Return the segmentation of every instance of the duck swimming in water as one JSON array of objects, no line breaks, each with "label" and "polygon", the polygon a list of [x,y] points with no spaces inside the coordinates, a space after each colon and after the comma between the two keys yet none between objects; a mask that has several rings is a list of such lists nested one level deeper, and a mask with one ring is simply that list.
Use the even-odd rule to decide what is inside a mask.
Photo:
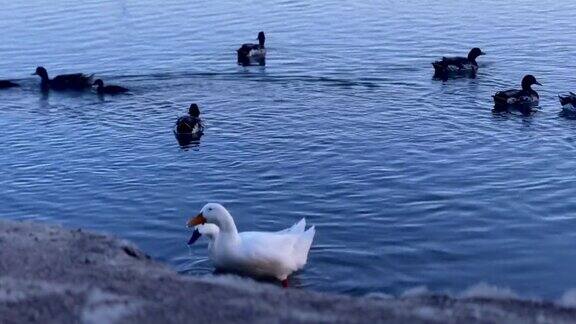
[{"label": "duck swimming in water", "polygon": [[41,79],[41,86],[44,91],[49,89],[62,91],[63,90],[74,90],[79,91],[83,90],[88,89],[92,86],[92,75],[89,76],[81,73],[60,75],[57,76],[52,79],[49,78],[47,71],[44,67],[37,67],[36,72],[32,75],[38,75]]},{"label": "duck swimming in water", "polygon": [[467,57],[444,57],[440,60],[432,63],[435,70],[434,76],[438,78],[447,78],[451,74],[472,74],[474,77],[476,74],[478,69],[478,65],[476,61],[477,58],[482,55],[486,55],[478,48],[472,48]]},{"label": "duck swimming in water", "polygon": [[253,65],[257,65],[264,66],[265,64],[266,49],[265,48],[265,35],[263,31],[260,31],[257,38],[259,42],[258,44],[247,43],[242,45],[237,51],[238,58],[237,61],[238,65],[247,66]]},{"label": "duck swimming in water", "polygon": [[[210,203],[205,205],[197,216],[190,219],[187,223],[187,227],[203,226],[196,229],[188,244],[192,243],[203,234],[207,234],[211,241],[209,248],[210,258],[217,269],[234,272],[258,278],[272,277],[281,281],[284,288],[288,286],[288,276],[294,272],[304,267],[307,262],[309,251],[315,235],[315,227],[313,226],[306,230],[306,221],[302,219],[291,227],[277,232],[264,232],[258,231],[238,232],[233,218],[227,210],[222,205],[215,203]],[[217,226],[204,227],[209,224]]]},{"label": "duck swimming in water", "polygon": [[0,80],[0,89],[5,89],[15,87],[19,87],[19,85],[18,84],[8,80]]},{"label": "duck swimming in water", "polygon": [[562,96],[563,95],[558,95],[560,103],[564,112],[568,113],[573,115],[576,114],[576,94],[572,92],[567,93],[569,94]]},{"label": "duck swimming in water", "polygon": [[174,134],[180,146],[185,147],[189,145],[193,142],[197,142],[203,134],[204,128],[202,121],[200,117],[200,111],[198,105],[193,103],[189,108],[189,114],[186,116],[182,116],[178,118],[175,124],[174,130]]},{"label": "duck swimming in water", "polygon": [[194,103],[189,106],[189,115],[180,117],[177,119],[175,127],[175,133],[179,134],[183,134],[200,135],[203,131],[203,127],[202,122],[200,118],[200,112],[199,108],[197,104]]},{"label": "duck swimming in water", "polygon": [[530,87],[533,85],[541,85],[533,75],[527,75],[523,77],[521,84],[523,89],[515,89],[497,92],[493,97],[496,109],[501,108],[509,108],[507,107],[525,109],[539,104],[539,94]]},{"label": "duck swimming in water", "polygon": [[96,87],[96,92],[101,95],[107,94],[112,95],[118,94],[125,93],[129,91],[128,89],[120,86],[114,85],[108,85],[104,86],[104,82],[100,79],[98,79],[94,81],[93,85],[97,86]]}]

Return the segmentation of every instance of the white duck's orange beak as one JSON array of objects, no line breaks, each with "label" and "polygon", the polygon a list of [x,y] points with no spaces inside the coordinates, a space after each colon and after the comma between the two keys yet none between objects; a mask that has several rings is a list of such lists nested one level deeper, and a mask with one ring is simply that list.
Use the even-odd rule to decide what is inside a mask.
[{"label": "white duck's orange beak", "polygon": [[205,217],[201,213],[196,216],[192,218],[187,222],[187,226],[189,227],[193,227],[201,224],[205,224],[207,221]]}]

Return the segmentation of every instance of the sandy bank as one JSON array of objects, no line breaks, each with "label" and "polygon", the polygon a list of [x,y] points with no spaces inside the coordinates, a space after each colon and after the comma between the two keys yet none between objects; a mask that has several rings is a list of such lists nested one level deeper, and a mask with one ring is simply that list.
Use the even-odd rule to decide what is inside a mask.
[{"label": "sandy bank", "polygon": [[394,323],[423,323],[427,322],[450,323],[576,323],[576,309],[563,307],[551,303],[527,301],[508,298],[504,299],[470,298],[459,299],[441,295],[385,299],[359,298],[318,293],[295,289],[284,289],[233,277],[201,278],[181,276],[167,267],[152,260],[131,243],[107,236],[40,224],[0,221],[0,323],[152,323],[170,322],[175,323],[248,322],[267,323],[288,322],[364,323],[371,322]]}]

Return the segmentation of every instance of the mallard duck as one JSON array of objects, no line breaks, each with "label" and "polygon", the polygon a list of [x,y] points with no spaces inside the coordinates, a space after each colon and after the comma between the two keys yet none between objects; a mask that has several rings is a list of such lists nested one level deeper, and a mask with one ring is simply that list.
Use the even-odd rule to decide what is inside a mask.
[{"label": "mallard duck", "polygon": [[189,108],[188,115],[179,117],[176,122],[174,132],[177,134],[202,135],[204,128],[200,116],[200,112],[199,108],[197,104],[192,103]]},{"label": "mallard duck", "polygon": [[57,76],[52,79],[49,78],[47,71],[44,67],[37,67],[36,72],[32,75],[38,75],[41,79],[41,85],[42,89],[46,90],[50,89],[55,90],[84,90],[90,88],[92,84],[91,80],[93,75],[89,76],[81,73],[60,75]]},{"label": "mallard duck", "polygon": [[432,63],[435,70],[435,77],[440,77],[444,78],[452,73],[456,74],[461,73],[470,73],[475,75],[478,69],[478,65],[476,61],[477,58],[482,55],[486,55],[478,48],[472,48],[469,53],[467,57],[444,57],[440,60]]},{"label": "mallard duck", "polygon": [[242,44],[240,48],[237,51],[237,60],[238,64],[243,66],[256,65],[264,66],[265,64],[266,49],[265,48],[265,33],[260,31],[257,38],[260,44],[254,44],[250,43]]},{"label": "mallard duck", "polygon": [[576,94],[572,92],[569,92],[569,94],[564,96],[560,95],[558,97],[563,110],[564,111],[571,114],[576,114]]},{"label": "mallard duck", "polygon": [[193,143],[198,143],[198,142],[204,133],[204,126],[202,121],[200,117],[200,111],[198,105],[193,103],[189,108],[188,115],[179,117],[176,121],[173,132],[180,146],[186,147]]},{"label": "mallard duck", "polygon": [[213,241],[211,246],[210,257],[216,268],[239,273],[255,277],[271,277],[280,280],[284,288],[288,286],[288,276],[294,272],[304,267],[307,261],[309,251],[315,235],[315,226],[305,230],[306,223],[304,219],[287,229],[277,232],[238,232],[233,218],[223,206],[217,203],[209,203],[204,206],[199,214],[188,221],[186,226],[191,227],[206,224],[215,224],[219,231],[209,230],[213,237]]},{"label": "mallard duck", "polygon": [[120,86],[114,85],[108,85],[104,86],[104,82],[100,79],[98,79],[94,81],[93,85],[96,86],[96,92],[101,95],[106,94],[113,95],[118,94],[125,93],[129,91],[128,89]]},{"label": "mallard duck", "polygon": [[516,107],[523,108],[533,106],[539,104],[539,97],[538,93],[531,88],[532,85],[541,85],[536,79],[533,75],[527,75],[523,77],[521,84],[523,89],[515,89],[497,92],[493,97],[496,108],[501,107]]},{"label": "mallard duck", "polygon": [[3,89],[15,87],[19,87],[19,84],[13,82],[8,80],[0,80],[0,89]]}]

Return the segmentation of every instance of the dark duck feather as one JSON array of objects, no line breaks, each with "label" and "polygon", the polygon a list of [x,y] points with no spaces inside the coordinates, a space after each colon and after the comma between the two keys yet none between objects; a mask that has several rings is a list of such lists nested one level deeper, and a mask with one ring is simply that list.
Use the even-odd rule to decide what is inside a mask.
[{"label": "dark duck feather", "polygon": [[95,80],[93,85],[97,86],[96,87],[96,91],[97,93],[102,95],[106,94],[113,95],[118,94],[125,93],[129,91],[128,89],[120,86],[114,85],[106,85],[106,87],[101,79],[96,79],[98,80]]},{"label": "dark duck feather", "polygon": [[539,97],[538,93],[531,88],[532,85],[541,85],[533,75],[527,75],[523,77],[521,84],[523,89],[514,89],[497,92],[493,97],[494,98],[495,108],[504,107],[528,107],[539,104]]},{"label": "dark duck feather", "polygon": [[266,53],[265,44],[265,33],[260,31],[257,38],[259,42],[258,44],[249,43],[243,44],[241,46],[237,51],[237,61],[238,65],[246,66],[255,65],[265,65],[265,57]]},{"label": "dark duck feather", "polygon": [[32,75],[38,75],[41,79],[41,87],[46,90],[48,89],[57,90],[76,90],[78,91],[87,89],[92,86],[92,75],[89,76],[81,73],[60,75],[57,76],[52,79],[49,78],[47,71],[44,67],[36,67],[36,72]]},{"label": "dark duck feather", "polygon": [[569,92],[569,94],[564,96],[560,95],[558,96],[561,104],[562,106],[569,105],[576,105],[576,94],[572,92]]},{"label": "dark duck feather", "polygon": [[15,87],[19,87],[19,85],[18,84],[8,80],[0,80],[0,89],[5,89]]},{"label": "dark duck feather", "polygon": [[435,77],[447,77],[451,73],[471,73],[475,74],[478,69],[478,65],[476,61],[477,58],[482,55],[486,54],[478,48],[472,48],[467,57],[443,57],[442,60],[434,62],[432,64],[435,70]]}]

